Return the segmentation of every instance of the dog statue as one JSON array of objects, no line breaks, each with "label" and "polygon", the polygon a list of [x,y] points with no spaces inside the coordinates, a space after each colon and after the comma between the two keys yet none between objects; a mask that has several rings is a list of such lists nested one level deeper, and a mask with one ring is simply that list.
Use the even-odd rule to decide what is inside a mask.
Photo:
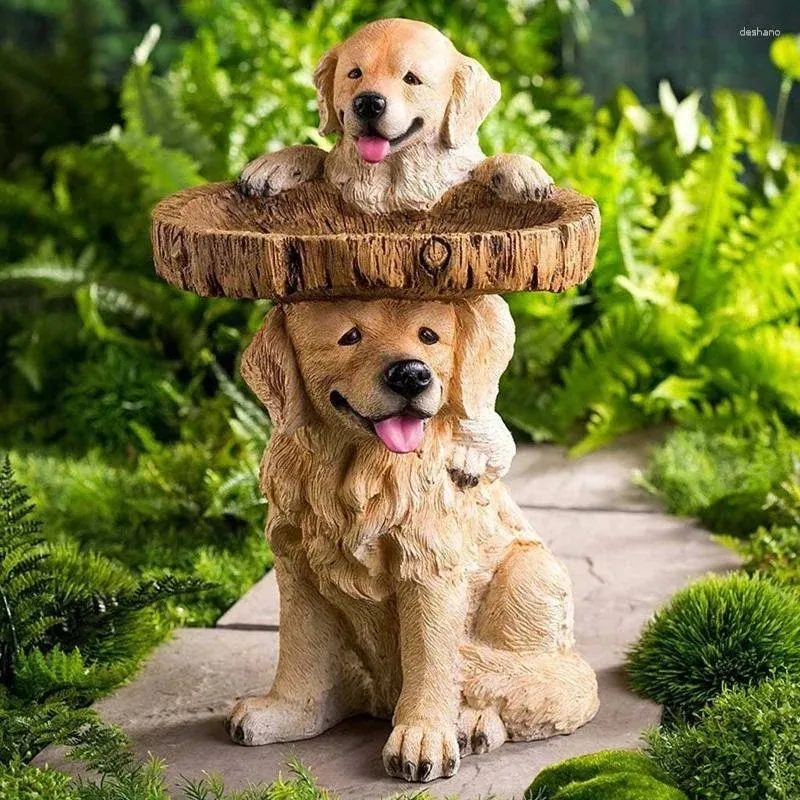
[{"label": "dog statue", "polygon": [[460,491],[447,476],[449,455],[466,409],[493,396],[513,349],[514,327],[506,304],[497,295],[449,302],[379,299],[367,301],[329,300],[275,306],[243,356],[242,375],[270,413],[275,427],[261,467],[261,485],[269,504],[267,532],[273,550],[281,601],[279,656],[276,675],[268,694],[239,701],[226,723],[233,741],[249,746],[313,737],[353,714],[366,713],[393,720],[393,729],[382,753],[389,775],[420,782],[455,775],[463,756],[491,751],[507,740],[532,740],[572,732],[592,718],[599,706],[593,669],[574,651],[572,594],[568,573],[527,523],[501,483],[484,477],[472,491]]},{"label": "dog statue", "polygon": [[524,155],[500,155],[486,158],[478,145],[477,129],[500,98],[500,87],[477,61],[458,52],[450,40],[429,24],[405,19],[382,19],[369,24],[322,57],[314,76],[322,135],[337,133],[339,138],[330,153],[313,146],[297,146],[261,156],[246,166],[237,182],[241,193],[254,196],[275,195],[310,180],[324,179],[338,188],[346,201],[367,214],[380,214],[395,211],[426,211],[436,204],[448,189],[470,178],[489,185],[504,201],[523,202],[546,199],[552,192],[554,182],[539,163]]}]

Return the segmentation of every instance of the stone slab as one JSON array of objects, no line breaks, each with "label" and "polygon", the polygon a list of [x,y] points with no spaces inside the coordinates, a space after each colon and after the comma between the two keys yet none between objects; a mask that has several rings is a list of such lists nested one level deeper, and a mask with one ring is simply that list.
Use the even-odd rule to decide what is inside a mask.
[{"label": "stone slab", "polygon": [[[626,690],[622,669],[625,651],[653,610],[693,577],[737,567],[737,558],[712,541],[706,532],[684,520],[645,512],[526,509],[527,517],[570,568],[575,588],[578,647],[598,672],[602,707],[596,719],[576,734],[536,743],[507,744],[494,753],[465,759],[456,777],[427,785],[434,796],[460,795],[464,799],[490,796],[519,797],[540,768],[573,755],[608,748],[635,748],[642,730],[658,722],[658,708]],[[345,800],[373,800],[412,788],[383,775],[380,753],[390,727],[384,722],[363,718],[350,720],[314,740],[247,749],[229,743],[221,721],[238,696],[262,692],[268,687],[276,664],[277,634],[274,630],[240,630],[223,627],[211,630],[184,630],[155,654],[136,681],[96,704],[103,718],[119,723],[132,736],[141,755],[153,753],[168,762],[170,781],[179,782],[179,776],[198,777],[203,770],[223,774],[230,789],[273,779],[294,754],[316,773],[322,785],[334,790]],[[37,760],[63,766],[60,752],[48,749]]]},{"label": "stone slab", "polygon": [[277,582],[275,572],[271,569],[263,578],[250,589],[224,614],[218,619],[216,626],[220,628],[227,628],[244,630],[255,629],[277,630],[279,625],[279,598]]},{"label": "stone slab", "polygon": [[504,480],[516,502],[521,506],[548,508],[597,510],[660,511],[657,500],[632,482],[633,471],[646,468],[649,452],[661,438],[659,431],[646,431],[623,437],[607,447],[577,458],[571,457],[564,447],[553,445],[518,444],[515,458],[510,471]]}]

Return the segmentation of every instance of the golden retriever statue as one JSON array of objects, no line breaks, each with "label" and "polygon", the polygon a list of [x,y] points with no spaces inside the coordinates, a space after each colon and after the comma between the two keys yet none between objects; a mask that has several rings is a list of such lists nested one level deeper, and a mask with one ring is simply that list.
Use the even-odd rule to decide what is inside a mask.
[{"label": "golden retriever statue", "polygon": [[245,167],[237,185],[245,195],[275,195],[310,180],[325,179],[339,189],[347,202],[367,213],[428,210],[453,186],[471,178],[489,185],[504,201],[517,202],[546,199],[554,189],[552,179],[538,162],[524,155],[502,155],[486,158],[478,145],[477,128],[500,98],[500,87],[477,61],[461,54],[443,34],[428,24],[406,19],[383,19],[369,24],[327,53],[320,61],[314,76],[320,119],[320,134],[338,133],[338,140],[329,153],[313,146],[297,146],[261,156]]},{"label": "golden retriever statue", "polygon": [[594,672],[574,650],[572,590],[566,570],[531,529],[501,483],[483,478],[475,488],[460,490],[446,474],[453,439],[468,408],[495,400],[498,380],[511,356],[515,330],[505,302],[498,295],[456,301],[344,300],[297,303],[273,308],[243,358],[242,374],[269,411],[275,428],[262,464],[261,486],[269,502],[267,533],[273,549],[280,592],[280,644],[276,677],[267,695],[239,701],[226,724],[233,741],[250,746],[313,737],[353,714],[365,713],[392,719],[394,728],[382,753],[387,773],[411,781],[428,781],[456,773],[462,756],[493,750],[507,740],[531,740],[570,733],[591,719],[599,708]]}]

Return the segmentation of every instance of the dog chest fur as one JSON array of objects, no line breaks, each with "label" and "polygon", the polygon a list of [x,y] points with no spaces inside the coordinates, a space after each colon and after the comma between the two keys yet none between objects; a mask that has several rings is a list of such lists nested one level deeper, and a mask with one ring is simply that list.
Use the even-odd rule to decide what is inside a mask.
[{"label": "dog chest fur", "polygon": [[[430,430],[426,435],[426,445],[420,453],[401,455],[389,453],[379,442],[348,444],[324,431],[304,431],[291,437],[274,435],[262,465],[262,487],[269,502],[268,534],[277,556],[287,546],[297,545],[314,573],[352,597],[380,601],[392,593],[395,579],[425,580],[428,576],[462,568],[472,560],[468,554],[477,547],[472,527],[457,523],[475,503],[476,494],[468,495],[455,488],[445,469],[446,448],[440,435]],[[433,427],[443,427],[434,420]]]}]

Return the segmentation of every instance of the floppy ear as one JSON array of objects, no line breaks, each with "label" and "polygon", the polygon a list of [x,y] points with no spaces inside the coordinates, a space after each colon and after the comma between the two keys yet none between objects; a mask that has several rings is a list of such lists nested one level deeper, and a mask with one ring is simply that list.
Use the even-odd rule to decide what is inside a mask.
[{"label": "floppy ear", "polygon": [[325,135],[342,130],[333,104],[334,76],[338,59],[337,51],[334,47],[322,57],[318,64],[313,77],[313,81],[317,94],[317,102],[320,119],[319,126],[319,134]]},{"label": "floppy ear", "polygon": [[473,419],[478,418],[482,412],[493,410],[498,391],[498,383],[512,356],[515,336],[515,328],[508,306],[500,295],[487,295],[458,302],[457,311],[456,359],[450,399],[457,414]]},{"label": "floppy ear", "polygon": [[483,66],[474,59],[463,56],[454,74],[452,95],[446,110],[443,127],[443,141],[449,148],[457,148],[467,143],[476,133],[480,125],[500,98],[500,84],[491,78]]},{"label": "floppy ear", "polygon": [[279,305],[269,311],[261,327],[243,354],[240,369],[243,377],[248,385],[267,409],[276,432],[290,435],[310,421],[313,413],[303,385],[292,346],[286,328],[284,311]]}]

